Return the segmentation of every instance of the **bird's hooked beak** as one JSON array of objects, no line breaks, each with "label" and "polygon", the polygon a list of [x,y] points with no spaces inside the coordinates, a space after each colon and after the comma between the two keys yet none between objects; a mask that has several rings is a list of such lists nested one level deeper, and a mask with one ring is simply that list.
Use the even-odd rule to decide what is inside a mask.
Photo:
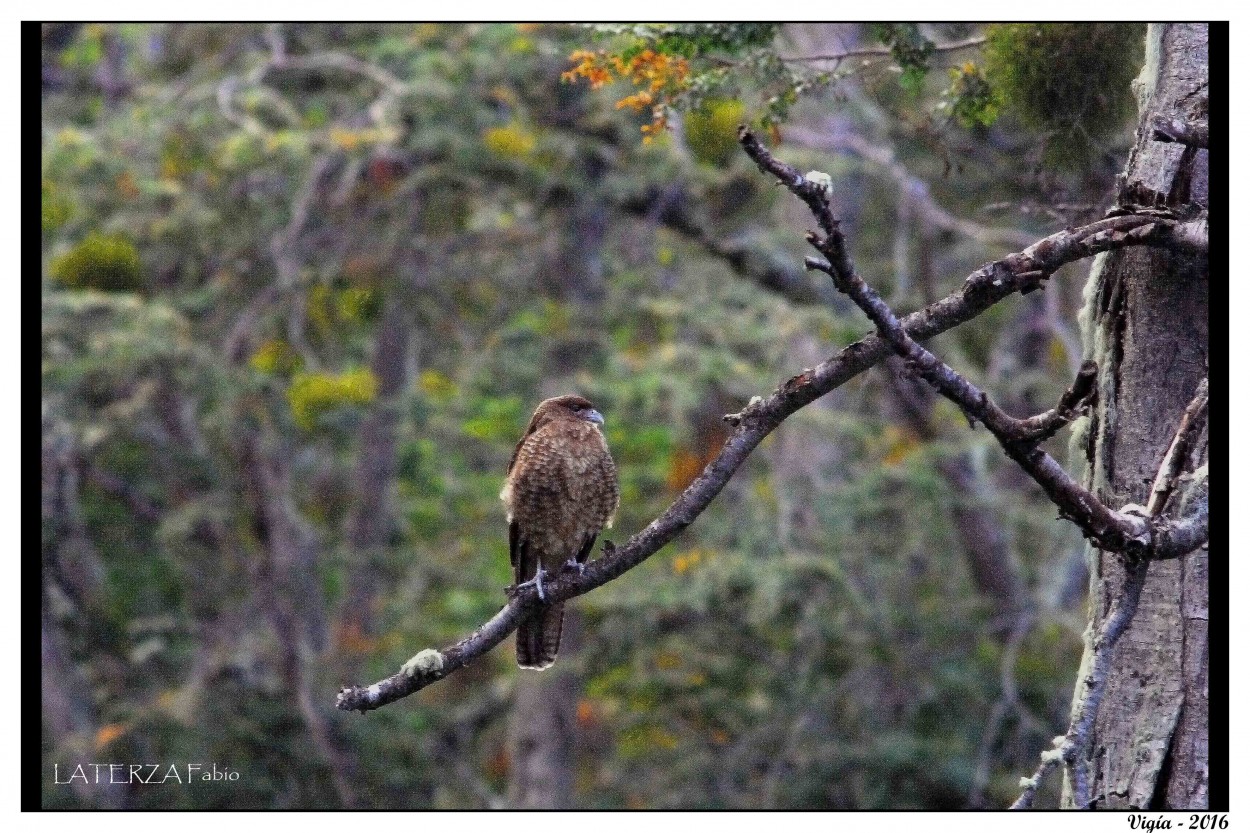
[{"label": "bird's hooked beak", "polygon": [[604,424],[604,418],[596,409],[590,409],[582,413],[582,417],[586,420],[601,426]]}]

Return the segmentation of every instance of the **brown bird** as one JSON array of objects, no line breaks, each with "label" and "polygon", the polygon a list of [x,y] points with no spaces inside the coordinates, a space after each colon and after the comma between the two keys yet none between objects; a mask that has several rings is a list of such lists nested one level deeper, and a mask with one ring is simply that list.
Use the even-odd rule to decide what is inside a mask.
[{"label": "brown bird", "polygon": [[[548,572],[561,570],[566,564],[581,571],[601,530],[610,526],[619,501],[619,487],[615,465],[601,430],[603,417],[588,400],[574,394],[544,400],[535,411],[509,462],[508,476],[500,496],[508,512],[510,557],[517,586],[536,584],[540,598],[544,598],[542,581]],[[563,602],[540,609],[518,627],[516,644],[518,666],[539,669],[552,665],[558,652],[563,621]]]}]

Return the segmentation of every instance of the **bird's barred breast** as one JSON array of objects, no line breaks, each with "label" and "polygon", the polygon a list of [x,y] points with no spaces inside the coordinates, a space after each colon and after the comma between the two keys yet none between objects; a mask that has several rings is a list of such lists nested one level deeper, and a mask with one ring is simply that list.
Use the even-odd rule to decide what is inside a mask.
[{"label": "bird's barred breast", "polygon": [[615,467],[602,436],[594,425],[549,426],[530,436],[521,447],[511,475],[501,494],[511,520],[516,520],[524,536],[548,558],[566,559],[574,556],[584,540],[609,525],[616,508],[619,492]]}]

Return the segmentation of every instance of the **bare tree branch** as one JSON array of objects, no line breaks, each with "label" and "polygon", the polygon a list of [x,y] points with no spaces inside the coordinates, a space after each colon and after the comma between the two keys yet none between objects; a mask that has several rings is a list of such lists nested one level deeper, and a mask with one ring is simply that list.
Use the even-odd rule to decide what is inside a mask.
[{"label": "bare tree branch", "polygon": [[1065,391],[1056,407],[1042,414],[1018,421],[1021,430],[1031,443],[1047,440],[1078,416],[1088,403],[1093,394],[1097,375],[1097,365],[1091,361],[1087,361],[1082,364],[1072,385]]},{"label": "bare tree branch", "polygon": [[1182,416],[1173,440],[1157,473],[1146,508],[1148,515],[1159,516],[1173,492],[1189,453],[1205,424],[1208,404],[1208,379],[1204,378],[1198,385],[1193,399]]},{"label": "bare tree branch", "polygon": [[992,709],[979,747],[972,788],[969,794],[969,807],[982,808],[986,806],[984,794],[989,782],[993,747],[1010,711],[1014,710],[1027,730],[1045,735],[1048,730],[1039,718],[1020,701],[1015,669],[1021,646],[1033,628],[1037,618],[1037,612],[1030,609],[1020,613],[1005,644],[1000,666],[1000,684],[1002,693]]},{"label": "bare tree branch", "polygon": [[[839,62],[848,58],[861,57],[865,58],[890,56],[894,53],[888,46],[866,47],[848,50],[838,53],[819,55],[784,57],[778,58],[783,62],[807,62],[832,61]],[[976,36],[965,39],[944,44],[933,44],[932,52],[937,53],[952,52],[983,45],[986,40],[984,36]]]},{"label": "bare tree branch", "polygon": [[[950,490],[952,519],[976,590],[992,600],[996,609],[994,634],[999,640],[1010,635],[1000,628],[1013,628],[1012,620],[1018,621],[1021,611],[1030,607],[1027,585],[1015,553],[1010,545],[1010,535],[1000,515],[985,509],[994,503],[990,485],[979,471],[970,451],[964,451],[937,459],[936,466]],[[934,417],[935,393],[930,386],[910,375],[900,357],[891,356],[883,363],[892,396],[903,420],[920,439],[926,443],[938,440],[941,430]]]},{"label": "bare tree branch", "polygon": [[[890,355],[895,350],[878,335],[871,335],[844,348],[832,358],[785,381],[768,398],[756,397],[739,413],[725,416],[734,429],[719,454],[659,517],[619,548],[605,541],[605,556],[586,564],[584,574],[566,573],[543,584],[547,603],[562,601],[587,593],[637,566],[672,540],[704,511],[755,447],[792,414]],[[1017,292],[1031,292],[1062,265],[1103,252],[1135,245],[1170,246],[1176,221],[1165,218],[1124,215],[1056,233],[1015,254],[983,267],[967,277],[959,290],[896,323],[908,338],[926,339],[972,319],[997,302]],[[400,672],[368,686],[346,685],[338,694],[336,706],[341,710],[366,712],[407,696],[461,669],[501,643],[539,604],[535,588],[525,588],[515,594],[505,607],[469,636],[441,650],[427,649],[415,655]],[[790,172],[788,183],[800,194],[808,193],[824,211],[831,228],[834,221],[823,198],[794,169],[785,166]]]},{"label": "bare tree branch", "polygon": [[[991,431],[1009,457],[1016,461],[1043,489],[1064,516],[1074,521],[1086,536],[1103,550],[1143,556],[1153,551],[1153,527],[1137,514],[1113,511],[1067,474],[1054,458],[1038,447],[1039,442],[1072,418],[1075,406],[1084,402],[1093,391],[1094,369],[1085,366],[1057,409],[1033,419],[1017,419],[1005,413],[986,394],[915,341],[882,297],[855,272],[846,243],[828,203],[828,176],[813,171],[810,179],[789,165],[774,158],[744,125],[739,132],[742,147],[761,169],[773,175],[808,205],[824,234],[809,231],[806,238],[828,261],[808,257],[807,268],[829,273],[838,289],[848,295],[874,323],[881,335],[916,374],[961,408],[971,423],[979,420]],[[1024,251],[1026,256],[1047,243],[1053,236]],[[1050,272],[1039,270],[1038,279],[1044,279]]]},{"label": "bare tree branch", "polygon": [[1191,510],[1175,520],[1163,520],[1156,530],[1156,549],[1171,554],[1183,555],[1192,552],[1209,541],[1209,517],[1205,478],[1199,496],[1192,501]]},{"label": "bare tree branch", "polygon": [[294,56],[287,53],[280,24],[271,24],[266,31],[266,39],[270,47],[270,62],[260,68],[255,80],[259,79],[269,69],[319,72],[329,70],[368,78],[381,88],[383,92],[368,106],[368,113],[374,124],[381,126],[386,123],[389,107],[408,91],[408,85],[381,67],[347,54],[333,51]]},{"label": "bare tree branch", "polygon": [[1206,255],[1209,249],[1209,225],[1207,216],[1205,212],[1196,218],[1176,227],[1174,235],[1175,249],[1194,255]]},{"label": "bare tree branch", "polygon": [[127,507],[138,519],[150,523],[159,522],[163,516],[160,507],[122,477],[114,473],[100,468],[85,461],[79,461],[87,480],[124,503]]}]

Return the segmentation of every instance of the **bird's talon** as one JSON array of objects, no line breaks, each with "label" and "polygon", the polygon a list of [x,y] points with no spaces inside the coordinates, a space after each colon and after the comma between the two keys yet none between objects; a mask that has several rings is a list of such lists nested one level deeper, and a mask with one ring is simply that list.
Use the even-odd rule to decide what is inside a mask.
[{"label": "bird's talon", "polygon": [[545,593],[543,587],[543,582],[546,572],[540,565],[533,579],[515,586],[514,592],[519,592],[521,589],[532,586],[536,587],[540,601],[545,602]]},{"label": "bird's talon", "polygon": [[562,568],[565,571],[575,571],[579,576],[584,575],[585,565],[575,559],[570,559],[565,562]]}]

